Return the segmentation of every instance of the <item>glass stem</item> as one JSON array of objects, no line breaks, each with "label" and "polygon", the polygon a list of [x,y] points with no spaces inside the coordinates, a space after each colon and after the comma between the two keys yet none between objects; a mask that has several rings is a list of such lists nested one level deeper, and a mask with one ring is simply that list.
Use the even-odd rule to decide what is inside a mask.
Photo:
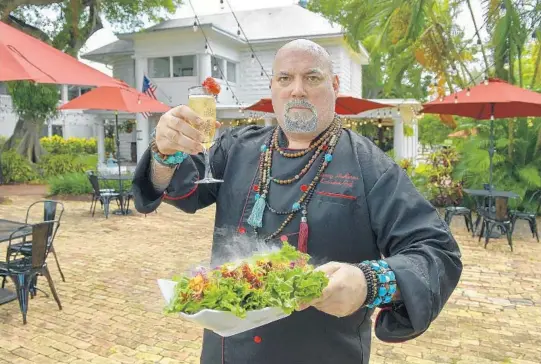
[{"label": "glass stem", "polygon": [[210,166],[210,157],[208,151],[206,147],[203,147],[203,150],[205,162],[205,174],[204,179],[212,178],[212,174]]}]

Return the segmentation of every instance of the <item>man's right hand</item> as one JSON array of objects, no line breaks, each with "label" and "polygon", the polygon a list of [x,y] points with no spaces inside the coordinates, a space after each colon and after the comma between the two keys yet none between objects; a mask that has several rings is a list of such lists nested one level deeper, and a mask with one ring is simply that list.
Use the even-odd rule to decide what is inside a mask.
[{"label": "man's right hand", "polygon": [[[203,134],[191,125],[198,125],[204,122],[192,109],[185,105],[181,105],[173,108],[161,116],[156,128],[156,145],[161,154],[171,155],[179,151],[194,155],[203,151],[203,147],[201,143],[204,139]],[[216,121],[216,127],[220,127],[220,123]]]}]

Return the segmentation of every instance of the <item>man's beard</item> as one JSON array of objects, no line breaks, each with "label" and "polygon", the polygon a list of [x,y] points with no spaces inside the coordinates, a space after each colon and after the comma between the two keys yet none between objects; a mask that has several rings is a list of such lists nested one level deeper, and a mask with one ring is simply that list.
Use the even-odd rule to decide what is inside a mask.
[{"label": "man's beard", "polygon": [[[290,101],[285,105],[284,122],[283,130],[286,132],[301,134],[312,133],[316,131],[317,129],[318,120],[317,111],[313,105],[307,101],[302,99],[295,99]],[[307,108],[306,110],[302,109],[290,110],[295,107],[300,107]]]}]

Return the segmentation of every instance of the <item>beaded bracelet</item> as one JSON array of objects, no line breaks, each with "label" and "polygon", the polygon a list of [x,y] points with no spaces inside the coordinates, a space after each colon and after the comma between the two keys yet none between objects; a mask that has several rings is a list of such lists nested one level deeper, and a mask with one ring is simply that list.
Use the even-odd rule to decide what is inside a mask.
[{"label": "beaded bracelet", "polygon": [[156,161],[160,164],[164,166],[173,167],[182,163],[188,156],[188,154],[183,152],[179,151],[172,155],[166,155],[160,152],[157,147],[155,137],[155,129],[151,135],[150,149],[153,156]]},{"label": "beaded bracelet", "polygon": [[[365,306],[369,308],[373,308],[383,304],[390,303],[394,294],[395,294],[397,289],[396,278],[394,273],[386,262],[382,260],[374,261],[363,261],[359,266],[367,279],[367,297]],[[369,269],[371,273],[367,273]]]}]

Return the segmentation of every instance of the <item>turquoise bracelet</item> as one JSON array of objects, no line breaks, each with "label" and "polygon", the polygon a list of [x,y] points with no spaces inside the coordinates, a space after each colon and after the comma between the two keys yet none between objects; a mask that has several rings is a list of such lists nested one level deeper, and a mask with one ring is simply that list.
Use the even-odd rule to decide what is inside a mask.
[{"label": "turquoise bracelet", "polygon": [[375,260],[373,261],[364,261],[360,264],[364,264],[368,266],[376,273],[377,277],[377,295],[372,302],[366,304],[366,307],[370,308],[374,308],[380,305],[390,303],[394,294],[395,294],[397,290],[396,277],[394,272],[390,268],[388,264],[383,260]]},{"label": "turquoise bracelet", "polygon": [[155,160],[160,164],[165,166],[169,166],[171,167],[180,164],[188,157],[188,153],[181,152],[179,151],[172,155],[167,156],[165,159],[162,159],[158,153],[153,151],[152,154]]}]

